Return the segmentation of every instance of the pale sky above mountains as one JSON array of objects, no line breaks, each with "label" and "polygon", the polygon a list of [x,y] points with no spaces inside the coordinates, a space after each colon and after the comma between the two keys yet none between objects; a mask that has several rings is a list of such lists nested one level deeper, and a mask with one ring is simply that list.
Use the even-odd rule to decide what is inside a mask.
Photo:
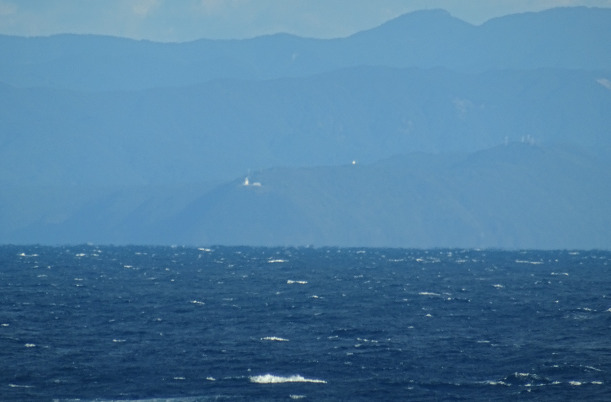
[{"label": "pale sky above mountains", "polygon": [[554,7],[565,6],[611,7],[611,0],[267,0],[0,0],[0,34],[27,36],[43,36],[61,33],[90,33],[166,42],[180,42],[203,38],[218,39],[237,39],[284,32],[306,37],[324,38],[341,37],[377,26],[390,19],[415,10],[440,8],[448,11],[454,16],[474,24],[480,24],[491,18],[514,13],[543,10]]}]

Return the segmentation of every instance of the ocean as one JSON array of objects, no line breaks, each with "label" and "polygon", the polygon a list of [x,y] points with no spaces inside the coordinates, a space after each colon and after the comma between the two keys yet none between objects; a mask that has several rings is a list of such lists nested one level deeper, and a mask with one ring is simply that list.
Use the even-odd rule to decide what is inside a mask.
[{"label": "ocean", "polygon": [[439,249],[299,248],[95,246],[91,245],[61,247],[0,245],[0,401],[75,401],[354,400],[611,400],[611,251],[512,251]]}]

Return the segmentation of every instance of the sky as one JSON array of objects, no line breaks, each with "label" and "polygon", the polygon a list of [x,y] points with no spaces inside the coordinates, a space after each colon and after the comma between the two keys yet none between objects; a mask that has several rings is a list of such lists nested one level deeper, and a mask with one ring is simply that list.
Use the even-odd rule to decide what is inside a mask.
[{"label": "sky", "polygon": [[611,0],[0,0],[0,34],[24,36],[43,36],[61,33],[98,34],[166,42],[182,42],[204,38],[215,39],[241,39],[282,32],[305,37],[323,38],[344,37],[359,31],[375,27],[395,17],[415,10],[438,8],[448,10],[453,16],[474,24],[480,24],[491,18],[515,13],[541,10],[561,6],[611,7]]}]

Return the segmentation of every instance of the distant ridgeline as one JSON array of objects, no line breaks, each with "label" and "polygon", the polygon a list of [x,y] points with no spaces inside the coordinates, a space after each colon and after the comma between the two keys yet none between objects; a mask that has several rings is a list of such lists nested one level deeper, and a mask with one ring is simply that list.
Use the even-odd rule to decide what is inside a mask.
[{"label": "distant ridgeline", "polygon": [[245,40],[204,40],[182,43],[157,43],[91,35],[63,35],[28,38],[0,35],[0,243],[61,243],[393,246],[400,247],[602,248],[611,249],[611,8],[558,8],[541,12],[510,15],[474,27],[441,11],[414,12],[346,38],[319,41],[281,34]]}]

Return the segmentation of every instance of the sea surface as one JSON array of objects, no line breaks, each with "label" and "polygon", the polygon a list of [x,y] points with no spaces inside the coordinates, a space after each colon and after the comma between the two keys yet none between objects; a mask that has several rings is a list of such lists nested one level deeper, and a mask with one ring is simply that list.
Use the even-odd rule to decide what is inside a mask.
[{"label": "sea surface", "polygon": [[67,247],[0,246],[0,401],[73,400],[93,401],[324,400],[611,400],[611,251],[537,251],[362,249],[357,248],[121,247],[84,245]]}]

